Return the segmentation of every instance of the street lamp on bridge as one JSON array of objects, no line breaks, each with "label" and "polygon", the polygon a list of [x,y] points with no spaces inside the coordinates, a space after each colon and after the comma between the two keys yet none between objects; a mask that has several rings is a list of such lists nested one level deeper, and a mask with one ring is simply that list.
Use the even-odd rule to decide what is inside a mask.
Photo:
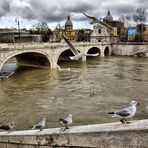
[{"label": "street lamp on bridge", "polygon": [[21,42],[21,38],[20,27],[20,21],[18,17],[16,17],[15,20],[16,24],[17,22],[18,27],[19,39],[20,43]]}]

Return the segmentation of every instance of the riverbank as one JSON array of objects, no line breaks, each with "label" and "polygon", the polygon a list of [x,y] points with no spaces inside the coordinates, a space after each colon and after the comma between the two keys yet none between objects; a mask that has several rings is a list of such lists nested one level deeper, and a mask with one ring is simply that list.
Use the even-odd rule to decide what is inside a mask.
[{"label": "riverbank", "polygon": [[90,125],[76,126],[70,127],[70,129],[63,131],[63,129],[62,128],[58,128],[44,129],[43,131],[35,130],[20,131],[6,132],[0,132],[0,142],[1,148],[5,147],[10,148],[31,148],[38,147],[42,148],[51,147],[84,147],[99,148],[97,147],[104,148],[110,147],[115,148],[123,148],[127,147],[131,148],[140,147],[147,147],[148,141],[148,120],[136,120],[138,121],[133,121],[132,120],[130,124],[121,124],[120,122],[112,123],[98,124]]}]

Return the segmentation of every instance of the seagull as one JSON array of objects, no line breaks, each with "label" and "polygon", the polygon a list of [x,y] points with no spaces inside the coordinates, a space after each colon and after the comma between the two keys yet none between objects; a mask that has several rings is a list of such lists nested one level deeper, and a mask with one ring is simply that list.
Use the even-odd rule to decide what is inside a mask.
[{"label": "seagull", "polygon": [[31,129],[38,129],[43,130],[41,129],[45,126],[46,118],[43,118],[42,121],[32,126],[34,127]]},{"label": "seagull", "polygon": [[4,125],[0,126],[0,129],[6,130],[10,130],[14,128],[14,122],[10,123],[12,122],[7,122],[9,123],[3,124]]},{"label": "seagull", "polygon": [[100,53],[92,54],[85,54],[78,51],[73,45],[69,40],[68,42],[68,40],[63,34],[63,37],[65,41],[68,45],[70,48],[70,49],[74,55],[75,56],[72,56],[68,57],[72,60],[78,60],[84,56],[98,56],[99,54]]},{"label": "seagull", "polygon": [[68,125],[72,124],[72,115],[70,113],[68,117],[63,119],[61,118],[60,117],[60,122],[64,124],[65,125],[65,129],[69,129],[68,126]]},{"label": "seagull", "polygon": [[136,112],[136,105],[140,104],[135,101],[131,101],[130,106],[126,108],[124,108],[120,110],[112,112],[107,113],[110,114],[112,114],[112,117],[122,117],[122,120],[121,118],[120,122],[124,123],[126,123],[124,122],[129,123],[131,122],[127,122],[126,117],[127,118],[130,118],[134,116]]},{"label": "seagull", "polygon": [[106,23],[96,18],[97,17],[90,16],[85,13],[83,13],[84,15],[90,19],[91,19],[91,20],[90,24],[94,24],[97,23],[101,25],[102,26],[107,27],[107,28],[112,30],[112,27]]}]

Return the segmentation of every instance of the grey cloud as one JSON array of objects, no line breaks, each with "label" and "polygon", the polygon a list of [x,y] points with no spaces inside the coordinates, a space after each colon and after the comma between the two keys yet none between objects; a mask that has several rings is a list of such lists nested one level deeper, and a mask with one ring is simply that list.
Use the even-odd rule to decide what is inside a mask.
[{"label": "grey cloud", "polygon": [[90,15],[93,15],[99,18],[105,16],[107,12],[108,9],[110,9],[113,16],[118,17],[122,15],[130,15],[134,14],[136,9],[140,7],[143,8],[147,9],[148,2],[144,0],[117,0],[119,1],[113,0],[92,0],[88,1],[84,0],[37,0],[4,0],[6,1],[0,0],[0,17],[6,15],[10,14],[8,13],[14,14],[26,19],[31,20],[35,19],[40,21],[53,22],[59,22],[65,20],[69,12],[73,20],[78,21],[82,20],[87,20],[87,19],[83,14],[82,16],[82,12],[85,12]]},{"label": "grey cloud", "polygon": [[11,11],[10,10],[10,7],[9,0],[4,0],[6,1],[0,1],[0,17],[1,17],[7,14],[7,12]]}]

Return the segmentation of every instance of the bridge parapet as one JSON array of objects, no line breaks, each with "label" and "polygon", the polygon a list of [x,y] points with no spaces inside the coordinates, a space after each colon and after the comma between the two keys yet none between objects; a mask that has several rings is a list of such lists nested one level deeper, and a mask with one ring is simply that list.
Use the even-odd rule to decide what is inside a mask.
[{"label": "bridge parapet", "polygon": [[[50,47],[48,48],[52,47],[56,48],[57,47],[66,47],[64,46],[68,47],[69,46],[65,43],[42,43],[40,44],[36,43],[30,44],[32,43],[28,44],[22,43],[20,44],[0,44],[0,48],[12,48],[16,49],[31,48],[45,48]],[[74,46],[108,46],[112,44],[103,43],[99,42],[98,43],[84,42],[80,42],[76,43],[73,43]]]},{"label": "bridge parapet", "polygon": [[87,148],[110,147],[121,148],[130,147],[135,148],[133,147],[142,148],[147,147],[148,141],[147,137],[148,135],[148,120],[139,120],[137,121],[133,121],[132,120],[130,124],[123,124],[119,122],[113,123],[98,124],[90,125],[76,126],[70,127],[70,129],[63,131],[64,130],[60,128],[44,129],[43,131],[35,130],[22,131],[4,132],[0,132],[0,145],[9,148],[23,147],[24,148],[32,148],[37,147],[44,148],[45,146],[50,147],[62,147],[60,148],[69,147],[80,147]]}]

